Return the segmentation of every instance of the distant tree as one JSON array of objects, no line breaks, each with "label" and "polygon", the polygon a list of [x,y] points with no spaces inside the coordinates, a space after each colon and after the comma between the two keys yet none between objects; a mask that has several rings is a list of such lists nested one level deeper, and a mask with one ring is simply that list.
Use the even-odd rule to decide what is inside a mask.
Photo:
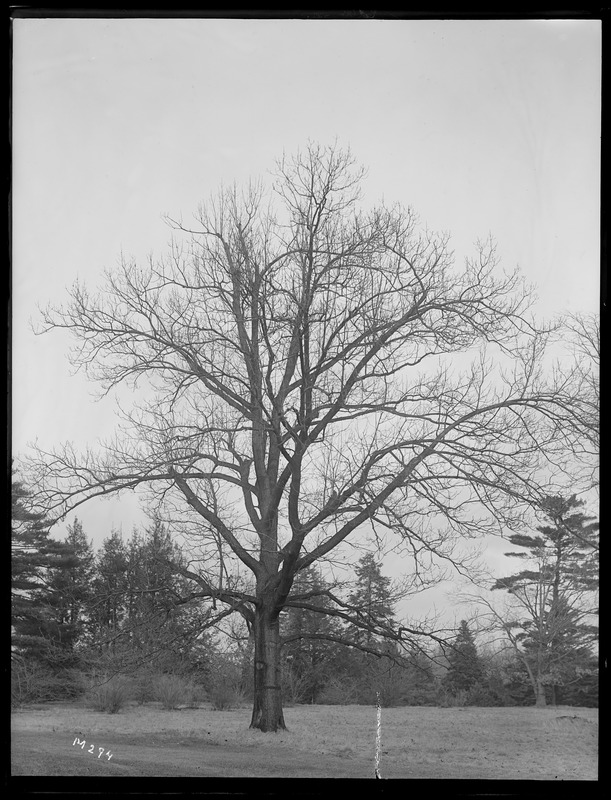
[{"label": "distant tree", "polygon": [[12,699],[16,702],[39,700],[54,700],[75,696],[81,689],[75,669],[78,663],[75,645],[81,632],[80,608],[72,607],[72,618],[67,612],[70,604],[78,598],[68,590],[71,584],[69,575],[79,569],[79,555],[70,534],[64,543],[50,538],[50,523],[41,512],[32,505],[31,496],[21,481],[14,480],[12,486],[12,589],[11,593],[12,619],[12,656],[11,663]]},{"label": "distant tree", "polygon": [[65,650],[74,654],[76,646],[86,634],[88,610],[94,599],[92,583],[94,576],[94,552],[91,544],[87,539],[80,521],[76,519],[68,527],[67,534],[63,541],[66,547],[66,559],[59,565],[50,570],[48,580],[49,593],[47,600],[52,618],[56,626],[57,636]]},{"label": "distant tree", "polygon": [[423,652],[410,653],[409,661],[403,668],[403,673],[400,694],[401,705],[419,706],[436,705],[437,688],[431,655]]},{"label": "distant tree", "polygon": [[12,526],[11,549],[12,585],[11,598],[12,604],[13,652],[29,659],[35,659],[52,666],[58,658],[59,639],[57,626],[52,614],[50,578],[52,571],[68,567],[75,563],[69,547],[65,544],[50,538],[49,533],[50,524],[45,515],[32,504],[31,494],[21,481],[14,479],[12,483]]},{"label": "distant tree", "polygon": [[375,626],[387,626],[392,628],[395,624],[391,584],[391,580],[381,573],[381,562],[377,562],[371,553],[366,553],[359,561],[355,567],[356,579],[354,587],[348,599],[354,615],[366,625],[364,629],[359,627],[349,626],[349,635],[353,637],[356,642],[364,642],[369,645],[381,636],[374,634]]},{"label": "distant tree", "polygon": [[190,595],[191,583],[176,570],[184,565],[183,552],[173,540],[169,527],[157,517],[139,535],[135,532],[129,545],[129,575],[128,612],[124,627],[129,637],[131,647],[148,661],[156,664],[158,669],[175,673],[188,672],[198,664],[202,667],[202,650],[208,651],[210,641],[204,633],[208,628],[204,605],[210,612],[210,601],[203,601]]},{"label": "distant tree", "polygon": [[122,535],[115,531],[104,541],[95,563],[95,576],[92,583],[95,599],[89,612],[90,642],[89,658],[92,664],[105,664],[108,670],[133,672],[144,669],[175,674],[206,671],[211,648],[210,632],[210,604],[193,592],[191,582],[178,572],[185,568],[182,551],[173,540],[167,525],[156,518],[142,530],[134,529],[131,537],[124,542]]},{"label": "distant tree", "polygon": [[109,537],[105,538],[95,561],[95,576],[92,583],[95,599],[90,612],[95,648],[101,653],[117,651],[122,625],[129,613],[130,580],[129,571],[129,551],[120,532],[114,530]]},{"label": "distant tree", "polygon": [[284,667],[293,698],[302,702],[314,702],[328,679],[338,645],[337,640],[341,635],[341,629],[337,621],[326,613],[333,603],[324,592],[329,588],[318,568],[313,565],[297,575],[293,585],[293,597],[311,601],[311,608],[294,607],[288,606],[284,612],[281,624],[281,636]]},{"label": "distant tree", "polygon": [[409,648],[400,648],[398,643],[389,639],[385,632],[398,628],[394,610],[396,599],[390,578],[382,574],[382,563],[376,560],[372,553],[368,552],[360,558],[355,567],[355,578],[346,604],[356,624],[349,622],[343,626],[342,642],[350,649],[336,657],[342,665],[341,671],[354,683],[357,702],[368,704],[377,702],[378,696],[383,706],[396,705],[407,687],[407,668],[415,663]]},{"label": "distant tree", "polygon": [[[66,306],[43,311],[44,329],[68,329],[78,338],[72,359],[107,390],[130,380],[148,386],[145,407],[126,413],[122,433],[98,452],[77,453],[70,444],[48,453],[40,449],[30,463],[41,501],[57,516],[93,497],[126,491],[143,484],[162,501],[198,518],[200,542],[206,556],[189,575],[201,597],[204,592],[229,612],[249,619],[255,642],[252,727],[271,732],[284,728],[280,680],[280,613],[290,604],[293,581],[308,566],[337,555],[337,549],[379,524],[392,535],[421,573],[447,557],[453,538],[516,527],[527,505],[541,496],[539,479],[560,448],[570,446],[578,428],[567,423],[583,409],[543,367],[551,329],[536,325],[529,311],[531,292],[517,274],[501,274],[493,242],[480,243],[462,263],[453,255],[447,236],[420,229],[414,212],[397,205],[358,209],[363,172],[346,150],[309,144],[303,153],[281,159],[269,194],[258,183],[225,189],[201,207],[193,226],[171,221],[177,235],[166,258],[141,266],[125,260],[97,294],[76,283]],[[408,647],[426,633],[385,629]],[[252,586],[238,579],[238,569],[252,574]],[[339,603],[333,611],[350,616],[351,610]]]},{"label": "distant tree", "polygon": [[442,681],[443,686],[452,694],[456,694],[460,691],[467,691],[476,685],[484,682],[485,674],[483,666],[477,652],[477,648],[471,632],[466,621],[462,620],[452,648],[448,654],[448,670]]},{"label": "distant tree", "polygon": [[550,686],[551,702],[557,704],[559,687],[575,681],[586,663],[592,664],[592,647],[598,637],[596,627],[598,576],[598,523],[578,510],[585,504],[574,496],[567,498],[555,496],[546,498],[541,508],[551,524],[538,527],[538,536],[520,534],[510,535],[510,541],[525,550],[506,554],[512,557],[527,560],[533,565],[495,582],[493,589],[506,590],[513,598],[517,616],[504,620],[505,631],[523,662],[530,678],[538,705],[546,705],[545,686]]}]

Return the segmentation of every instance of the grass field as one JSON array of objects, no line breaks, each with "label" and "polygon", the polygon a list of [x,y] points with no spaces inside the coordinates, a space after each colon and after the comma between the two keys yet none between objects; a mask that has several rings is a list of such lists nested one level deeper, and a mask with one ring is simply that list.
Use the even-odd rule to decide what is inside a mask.
[{"label": "grass field", "polygon": [[[114,716],[96,712],[74,703],[25,707],[12,715],[11,775],[195,777],[251,777],[374,778],[376,708],[361,706],[295,706],[284,710],[288,731],[272,735],[249,730],[250,712],[248,708],[220,712],[207,707],[164,712],[155,702],[142,706],[130,705]],[[546,708],[447,708],[403,707],[383,709],[380,770],[382,778],[518,780],[597,780],[598,709],[566,707]],[[85,747],[73,743],[77,736]]]}]

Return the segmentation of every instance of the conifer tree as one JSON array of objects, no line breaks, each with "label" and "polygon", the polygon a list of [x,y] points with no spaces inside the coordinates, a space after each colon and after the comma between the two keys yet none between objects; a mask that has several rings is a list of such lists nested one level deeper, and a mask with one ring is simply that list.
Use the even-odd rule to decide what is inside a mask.
[{"label": "conifer tree", "polygon": [[114,531],[103,542],[102,547],[96,558],[96,575],[93,582],[93,587],[96,598],[91,614],[94,637],[99,651],[116,650],[117,642],[116,636],[119,632],[121,624],[128,612],[128,604],[127,599],[129,591],[128,565],[129,567],[128,550],[119,531]]},{"label": "conifer tree", "polygon": [[551,704],[557,704],[560,687],[578,680],[580,670],[591,668],[593,658],[592,647],[597,637],[597,629],[594,623],[597,612],[596,594],[598,587],[598,522],[580,511],[584,504],[575,497],[549,496],[541,506],[550,524],[537,527],[538,535],[518,534],[510,535],[510,541],[524,550],[505,554],[529,562],[525,569],[496,581],[492,589],[504,589],[514,597],[521,618],[512,622],[508,633],[529,675],[538,705],[546,705],[545,685],[550,686]]},{"label": "conifer tree", "polygon": [[315,702],[316,698],[326,681],[337,646],[333,640],[341,635],[340,627],[334,619],[326,615],[325,611],[331,606],[331,602],[324,592],[327,586],[319,569],[313,564],[297,576],[292,588],[291,597],[295,600],[302,599],[307,601],[310,606],[321,608],[320,612],[307,608],[287,604],[281,628],[285,669],[292,684],[294,699],[299,699],[305,702]]},{"label": "conifer tree", "polygon": [[11,546],[13,653],[30,661],[35,660],[47,665],[53,663],[57,634],[50,604],[50,577],[51,571],[73,563],[67,544],[49,538],[49,523],[43,514],[32,506],[30,493],[21,481],[12,480],[12,533]]},{"label": "conifer tree", "polygon": [[[367,625],[374,625],[392,626],[394,622],[393,616],[394,612],[390,579],[381,573],[381,564],[375,560],[371,553],[367,553],[359,561],[355,569],[356,575],[355,587],[349,597],[349,602],[356,610],[358,618]],[[356,641],[370,644],[376,640],[376,634],[370,630],[364,630],[351,626],[350,633]]]},{"label": "conifer tree", "polygon": [[76,518],[69,527],[63,543],[66,547],[66,557],[61,564],[54,567],[50,572],[48,605],[56,627],[58,639],[67,655],[71,654],[73,662],[75,646],[85,636],[88,610],[93,600],[92,582],[94,575],[94,555],[92,546],[87,539],[81,522]]},{"label": "conifer tree", "polygon": [[455,695],[460,691],[467,691],[484,679],[484,672],[473,637],[466,621],[462,619],[453,648],[448,655],[449,669],[443,680],[443,685],[450,693]]}]

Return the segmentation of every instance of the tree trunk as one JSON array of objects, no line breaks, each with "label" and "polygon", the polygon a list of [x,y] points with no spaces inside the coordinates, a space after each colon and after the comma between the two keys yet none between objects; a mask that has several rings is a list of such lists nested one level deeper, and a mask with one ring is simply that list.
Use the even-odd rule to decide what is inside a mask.
[{"label": "tree trunk", "polygon": [[254,691],[253,710],[250,728],[258,729],[265,732],[273,732],[286,729],[283,715],[281,689],[280,648],[279,633],[279,617],[263,607],[256,607],[254,627],[255,652],[254,657]]},{"label": "tree trunk", "polygon": [[539,680],[537,680],[536,685],[536,707],[546,707],[546,702],[545,687],[543,683]]}]

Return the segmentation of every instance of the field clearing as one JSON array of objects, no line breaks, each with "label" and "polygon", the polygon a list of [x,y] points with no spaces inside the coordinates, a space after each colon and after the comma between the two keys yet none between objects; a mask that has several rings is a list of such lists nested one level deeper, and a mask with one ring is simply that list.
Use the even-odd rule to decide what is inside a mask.
[{"label": "field clearing", "polygon": [[[297,706],[284,709],[288,731],[272,735],[249,730],[250,708],[216,712],[209,707],[164,711],[158,704],[130,705],[116,715],[99,713],[76,704],[58,703],[25,708],[12,714],[12,775],[118,775],[129,776],[304,777],[373,778],[376,734],[376,708],[363,706]],[[544,708],[449,708],[403,707],[383,709],[380,771],[383,778],[425,778],[507,780],[597,780],[598,709],[568,707]],[[96,758],[98,746],[112,752],[112,759]],[[88,743],[85,749],[72,745],[76,736]],[[91,743],[97,748],[94,755],[87,751]]]}]

